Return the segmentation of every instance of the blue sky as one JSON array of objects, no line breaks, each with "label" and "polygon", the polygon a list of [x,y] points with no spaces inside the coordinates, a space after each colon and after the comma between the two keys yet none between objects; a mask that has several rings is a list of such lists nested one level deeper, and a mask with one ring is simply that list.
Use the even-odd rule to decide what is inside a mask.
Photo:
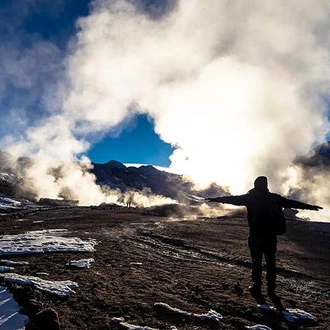
[{"label": "blue sky", "polygon": [[119,136],[115,137],[107,136],[100,141],[92,145],[88,153],[89,157],[96,163],[104,163],[112,159],[119,160],[124,163],[151,164],[161,166],[170,166],[169,157],[173,150],[173,149],[170,145],[164,142],[155,134],[152,120],[145,115],[139,115],[130,120],[121,132]]},{"label": "blue sky", "polygon": [[[9,135],[14,131],[24,136],[27,127],[35,125],[50,115],[51,109],[44,104],[44,96],[52,93],[51,84],[54,83],[54,88],[63,68],[63,60],[70,51],[70,44],[77,33],[76,22],[77,18],[89,15],[90,0],[70,0],[62,1],[44,0],[40,1],[30,0],[0,0],[0,58],[3,68],[3,84],[0,83],[0,110],[2,117],[0,125],[0,137]],[[152,120],[145,115],[137,115],[124,124],[120,134],[114,135],[103,131],[100,135],[105,137],[99,142],[94,136],[93,143],[87,154],[94,163],[103,163],[113,159],[126,163],[144,163],[165,166],[169,165],[169,157],[173,149],[170,145],[162,141],[154,131]],[[163,9],[164,1],[142,1],[140,5],[141,10],[149,10],[152,16],[157,16]],[[33,56],[29,54],[36,51],[42,55],[36,59],[40,63],[33,63]]]}]

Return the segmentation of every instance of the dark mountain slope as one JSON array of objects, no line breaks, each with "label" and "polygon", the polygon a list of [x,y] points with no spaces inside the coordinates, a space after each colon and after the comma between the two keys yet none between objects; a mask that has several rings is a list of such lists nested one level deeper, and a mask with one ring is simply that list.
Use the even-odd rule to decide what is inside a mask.
[{"label": "dark mountain slope", "polygon": [[[159,170],[150,165],[138,167],[128,167],[116,161],[111,161],[104,164],[93,164],[94,166],[92,172],[97,178],[96,183],[101,186],[105,186],[114,189],[119,189],[122,191],[130,190],[149,191],[150,193],[172,198],[186,203],[191,198],[187,195],[193,195],[197,194],[203,196],[209,191],[207,190],[197,190],[194,186],[192,182],[188,181],[181,175],[174,174]],[[221,187],[214,184],[212,187],[212,193],[222,194],[226,192]]]},{"label": "dark mountain slope", "polygon": [[316,166],[326,167],[330,167],[330,141],[328,141],[314,148],[308,153],[306,155],[300,156],[296,158],[295,163],[300,165],[307,166],[318,167]]},{"label": "dark mountain slope", "polygon": [[[144,191],[144,193],[160,195],[171,198],[183,203],[193,204],[199,200],[197,196],[202,197],[226,194],[226,189],[214,184],[203,190],[197,189],[192,182],[187,180],[181,175],[161,171],[150,165],[138,167],[128,167],[116,160],[111,160],[104,164],[94,164],[90,172],[94,174],[96,178],[96,183],[102,187],[113,189],[118,189],[123,192],[134,190],[135,191]],[[29,158],[19,158],[13,167],[12,157],[8,153],[0,151],[0,192],[13,196],[33,199],[33,192],[23,180],[25,169],[33,163],[33,159]],[[330,172],[330,141],[316,147],[307,154],[296,158],[294,163],[301,166],[306,171],[306,181],[314,176],[316,172]],[[54,176],[58,169],[54,168]]]}]

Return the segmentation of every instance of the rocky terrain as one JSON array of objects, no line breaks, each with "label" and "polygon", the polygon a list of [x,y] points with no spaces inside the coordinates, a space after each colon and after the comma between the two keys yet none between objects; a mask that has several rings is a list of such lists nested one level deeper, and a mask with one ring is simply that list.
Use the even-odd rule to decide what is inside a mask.
[{"label": "rocky terrain", "polygon": [[[17,234],[32,230],[64,228],[69,230],[69,235],[84,239],[91,238],[98,240],[94,253],[51,253],[2,257],[4,259],[29,261],[28,265],[18,268],[17,273],[24,275],[37,275],[48,280],[73,280],[80,286],[69,297],[59,298],[49,293],[44,293],[35,288],[7,284],[22,307],[22,312],[29,315],[30,322],[25,329],[65,329],[69,330],[134,329],[194,330],[211,329],[240,329],[258,324],[266,325],[272,329],[329,329],[330,319],[330,224],[295,220],[288,220],[287,233],[279,238],[278,251],[278,290],[281,300],[276,302],[276,308],[301,309],[313,315],[314,320],[287,321],[278,310],[264,310],[256,306],[262,302],[254,300],[247,290],[250,280],[250,258],[247,246],[247,225],[243,213],[216,218],[200,218],[177,216],[174,209],[171,217],[157,216],[157,208],[150,212],[146,209],[93,207],[60,207],[34,210],[8,215],[1,222],[1,234]],[[95,262],[88,269],[75,269],[66,265],[69,259],[94,258]],[[211,310],[222,318],[199,318],[197,314],[205,314]],[[273,306],[273,302],[265,295],[266,302]]]}]

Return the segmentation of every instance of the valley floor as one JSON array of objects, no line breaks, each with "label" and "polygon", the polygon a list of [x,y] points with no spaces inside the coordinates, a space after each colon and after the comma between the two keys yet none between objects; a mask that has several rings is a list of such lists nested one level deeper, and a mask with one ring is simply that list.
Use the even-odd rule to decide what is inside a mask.
[{"label": "valley floor", "polygon": [[[276,310],[267,311],[257,307],[258,302],[251,296],[247,289],[250,284],[250,258],[247,246],[248,227],[245,218],[230,217],[215,219],[201,218],[192,220],[172,219],[146,215],[136,209],[105,209],[80,207],[33,211],[1,222],[1,234],[16,234],[31,230],[52,229],[68,229],[71,236],[84,239],[93,238],[99,242],[94,253],[56,253],[0,257],[4,259],[28,261],[27,265],[17,271],[21,275],[38,276],[51,280],[69,280],[77,282],[79,286],[70,297],[60,298],[29,288],[21,288],[16,285],[11,288],[16,298],[33,320],[33,314],[41,309],[52,308],[58,313],[61,329],[78,330],[125,329],[125,323],[115,322],[113,318],[123,318],[127,323],[147,328],[170,330],[227,329],[240,329],[257,324],[266,325],[272,329],[330,329],[330,224],[288,220],[287,233],[279,238],[278,251],[278,291],[283,307],[289,309],[301,309],[313,315],[318,321],[301,321],[289,322]],[[164,303],[174,308],[194,314],[203,314],[212,310],[224,316],[219,321],[198,319],[190,314],[181,314],[176,310],[166,310],[156,303]],[[95,258],[89,269],[74,269],[66,266],[67,261],[81,258]],[[39,329],[32,321],[26,329]],[[265,296],[267,303],[273,303]]]}]

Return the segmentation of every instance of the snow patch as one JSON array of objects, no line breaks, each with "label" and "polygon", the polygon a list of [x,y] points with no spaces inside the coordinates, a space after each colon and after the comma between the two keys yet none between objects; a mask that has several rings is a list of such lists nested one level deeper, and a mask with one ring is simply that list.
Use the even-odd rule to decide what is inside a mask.
[{"label": "snow patch", "polygon": [[13,209],[32,208],[40,208],[40,205],[35,204],[25,199],[19,198],[12,198],[0,193],[0,209],[4,209],[6,210]]},{"label": "snow patch", "polygon": [[[52,230],[46,230],[32,231],[16,235],[4,235],[0,236],[0,255],[11,255],[37,253],[56,252],[95,252],[94,247],[97,243],[97,240],[90,239],[84,241],[78,238],[72,237],[62,237],[70,232],[64,229],[54,229]],[[78,287],[77,282],[67,281],[54,281],[44,280],[38,277],[18,275],[12,272],[14,270],[13,266],[19,266],[28,265],[29,263],[25,261],[13,261],[0,259],[0,272],[5,272],[9,271],[9,273],[3,275],[4,280],[7,282],[33,286],[42,291],[51,293],[59,297],[65,297],[75,292],[72,290]],[[25,329],[25,324],[28,320],[27,316],[18,314],[19,306],[12,296],[10,292],[4,288],[0,287],[0,329],[21,330]],[[94,259],[85,259],[85,265],[88,265]],[[45,276],[49,274],[43,273]]]},{"label": "snow patch", "polygon": [[93,258],[90,258],[86,259],[82,259],[69,261],[66,265],[69,266],[73,266],[79,268],[90,268],[91,262],[92,264],[95,260]]},{"label": "snow patch", "polygon": [[134,325],[124,322],[120,322],[120,325],[128,330],[159,330],[159,329],[147,327],[148,326],[138,326]]},{"label": "snow patch", "polygon": [[219,313],[213,310],[211,310],[205,314],[198,314],[192,313],[185,311],[181,310],[177,308],[172,307],[165,303],[155,303],[154,306],[159,307],[161,307],[169,311],[180,314],[183,316],[193,317],[202,320],[210,320],[218,322],[220,322],[218,321],[224,317]]},{"label": "snow patch", "polygon": [[19,313],[19,306],[15,300],[14,301],[13,296],[5,287],[0,287],[0,328],[4,330],[9,329],[21,330],[25,329],[25,325],[28,321],[28,317],[25,315]]},{"label": "snow patch", "polygon": [[199,319],[204,320],[208,319],[210,320],[220,322],[218,321],[224,317],[219,313],[213,310],[211,310],[205,314],[193,314],[193,316]]},{"label": "snow patch", "polygon": [[160,330],[158,329],[152,328],[145,326],[139,326],[130,324],[126,322],[125,322],[124,318],[112,318],[112,322],[115,323],[119,324],[121,327],[127,330]]},{"label": "snow patch", "polygon": [[[286,309],[281,311],[282,314],[285,319],[290,322],[294,322],[297,320],[304,320],[317,321],[317,319],[312,315],[311,314],[299,309]],[[260,304],[262,305],[258,305],[257,304],[258,308],[269,311],[276,311],[277,309],[273,306],[271,306],[267,304]]]},{"label": "snow patch", "polygon": [[317,321],[317,319],[312,315],[311,314],[299,309],[288,309],[282,311],[282,316],[283,314],[284,318],[290,322],[294,322],[297,320],[304,320]]},{"label": "snow patch", "polygon": [[0,181],[5,182],[9,184],[13,184],[17,181],[17,177],[14,175],[9,173],[3,172],[1,172],[0,175]]},{"label": "snow patch", "polygon": [[2,259],[1,261],[0,259],[0,264],[7,266],[16,266],[29,265],[29,262],[25,261],[16,261],[6,260]]},{"label": "snow patch", "polygon": [[4,280],[11,283],[15,283],[21,285],[31,285],[42,291],[57,295],[59,297],[64,297],[74,293],[73,289],[78,287],[78,284],[76,282],[68,281],[54,281],[44,280],[38,277],[29,276],[25,276],[14,273],[9,273],[4,276]]},{"label": "snow patch", "polygon": [[256,325],[252,326],[245,326],[245,329],[256,330],[273,330],[267,326],[259,324]]},{"label": "snow patch", "polygon": [[94,246],[98,243],[93,239],[83,241],[79,238],[73,237],[61,237],[69,233],[66,229],[53,229],[51,230],[30,231],[23,234],[13,235],[6,235],[0,236],[0,255],[34,254],[38,253],[61,252],[95,252]]},{"label": "snow patch", "polygon": [[0,273],[4,273],[13,271],[15,269],[12,267],[4,266],[0,266]]}]

